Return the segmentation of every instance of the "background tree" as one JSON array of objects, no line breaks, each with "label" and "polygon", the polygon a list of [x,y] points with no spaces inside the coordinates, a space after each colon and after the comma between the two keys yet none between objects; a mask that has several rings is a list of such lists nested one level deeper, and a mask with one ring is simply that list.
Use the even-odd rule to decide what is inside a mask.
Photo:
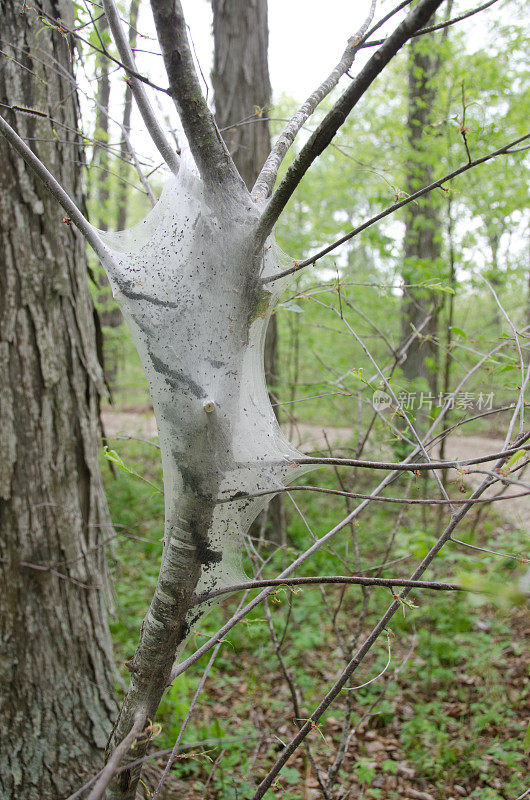
[{"label": "background tree", "polygon": [[[133,104],[133,97],[130,84],[127,80],[125,89],[123,115],[123,130],[120,148],[120,157],[118,173],[120,180],[117,190],[117,203],[116,230],[122,230],[126,227],[128,198],[126,179],[128,172],[127,161],[130,157],[126,136],[131,136],[131,119]],[[137,39],[137,24],[140,4],[139,0],[131,0],[129,11],[129,44],[131,51],[135,51]]]},{"label": "background tree", "polygon": [[[236,166],[249,190],[251,190],[271,147],[268,117],[270,113],[272,95],[268,66],[268,21],[266,0],[253,0],[249,3],[238,0],[212,0],[214,49],[214,62],[212,75],[216,121]],[[278,401],[278,329],[276,316],[272,315],[266,334],[264,355],[265,375],[273,405]],[[271,538],[278,542],[283,540],[285,526],[281,497],[277,496],[269,503],[268,516],[271,522]]]},{"label": "background tree", "polygon": [[[2,138],[0,142],[0,313],[0,399],[1,403],[0,524],[2,591],[0,596],[2,687],[0,719],[7,738],[0,756],[0,793],[5,798],[24,797],[30,800],[65,796],[100,764],[115,711],[113,659],[107,621],[107,572],[104,547],[112,532],[98,465],[99,399],[103,388],[101,368],[96,351],[96,332],[86,278],[87,262],[83,237],[58,208],[42,184]],[[73,40],[62,32],[61,25],[73,26],[73,4],[44,2],[47,24],[33,10],[7,0],[1,6],[4,53],[0,62],[0,97],[3,111],[77,202],[83,204],[81,177],[82,145],[78,130],[78,107],[72,68]]]},{"label": "background tree", "polygon": [[[410,382],[422,378],[433,395],[437,395],[437,374],[438,348],[436,342],[438,331],[438,307],[440,295],[426,289],[418,288],[417,284],[425,283],[439,275],[441,265],[442,241],[440,230],[440,204],[437,194],[433,192],[420,203],[408,205],[405,212],[404,257],[402,274],[404,285],[403,293],[402,330],[403,341],[429,317],[422,336],[417,338],[409,349],[402,366],[404,375]],[[411,195],[421,187],[432,182],[438,151],[436,144],[436,82],[439,78],[441,55],[435,44],[435,37],[441,35],[435,33],[412,41],[409,45],[407,130],[408,134],[408,156],[406,160],[406,194]],[[434,16],[429,24],[436,22]]]}]

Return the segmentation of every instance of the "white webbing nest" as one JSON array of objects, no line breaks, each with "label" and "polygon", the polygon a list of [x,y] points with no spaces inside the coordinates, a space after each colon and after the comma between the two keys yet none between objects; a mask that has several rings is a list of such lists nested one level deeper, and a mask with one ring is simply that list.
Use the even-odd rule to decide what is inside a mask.
[{"label": "white webbing nest", "polygon": [[[225,208],[222,213],[207,203],[200,180],[182,168],[167,183],[157,205],[142,222],[123,232],[102,234],[111,254],[106,265],[115,297],[131,331],[147,377],[158,427],[163,462],[166,510],[165,551],[173,570],[186,570],[186,559],[199,556],[201,567],[197,594],[244,581],[242,566],[244,539],[250,524],[270,497],[240,499],[217,505],[214,500],[281,487],[305,470],[294,463],[299,454],[284,437],[272,410],[265,383],[263,357],[266,328],[280,289],[269,283],[264,289],[255,278],[249,280],[249,236],[258,214],[257,206]],[[261,278],[281,270],[287,259],[271,237],[261,258]]]}]

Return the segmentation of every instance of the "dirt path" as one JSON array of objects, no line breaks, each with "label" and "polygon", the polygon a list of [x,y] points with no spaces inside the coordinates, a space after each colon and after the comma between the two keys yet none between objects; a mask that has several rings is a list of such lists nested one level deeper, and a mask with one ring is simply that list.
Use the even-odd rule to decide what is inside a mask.
[{"label": "dirt path", "polygon": [[[154,440],[157,436],[156,422],[151,411],[139,409],[119,412],[106,408],[101,411],[105,433],[111,438],[122,436],[130,436]],[[348,427],[327,427],[305,424],[300,424],[294,429],[286,432],[295,446],[302,452],[308,453],[315,450],[327,450],[327,443],[337,446],[351,438],[352,430]],[[454,435],[447,440],[446,457],[451,460],[464,460],[500,451],[503,445],[502,438],[472,435],[468,436]],[[530,496],[496,503],[496,509],[512,524],[525,530],[530,530]],[[464,480],[470,486],[475,487],[483,481],[484,475],[479,473],[472,474],[466,473]],[[509,487],[505,494],[516,494],[524,490],[520,487]],[[387,458],[389,453],[369,453],[372,458]],[[488,493],[493,496],[500,490],[498,485]],[[477,469],[488,468],[492,464],[478,465]]]}]

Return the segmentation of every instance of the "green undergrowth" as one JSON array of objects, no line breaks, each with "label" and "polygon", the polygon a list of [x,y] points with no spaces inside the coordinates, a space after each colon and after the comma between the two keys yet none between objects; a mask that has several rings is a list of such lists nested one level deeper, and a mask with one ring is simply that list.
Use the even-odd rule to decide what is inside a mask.
[{"label": "green undergrowth", "polygon": [[[498,556],[449,543],[424,578],[461,581],[475,590],[456,593],[413,590],[409,596],[414,607],[406,606],[391,620],[389,637],[382,635],[349,684],[363,685],[385,669],[390,645],[391,665],[382,677],[355,691],[352,724],[361,723],[338,778],[346,797],[403,798],[409,786],[438,798],[466,796],[481,800],[514,799],[525,790],[525,764],[522,741],[529,714],[529,686],[524,637],[529,631],[515,587],[528,566],[513,558]],[[282,746],[297,731],[290,696],[278,665],[263,607],[259,606],[226,637],[184,738],[184,749],[174,771],[186,783],[189,799],[243,800],[252,796],[255,779],[267,772]],[[108,499],[117,534],[109,556],[116,602],[111,625],[117,661],[125,681],[129,675],[124,664],[132,655],[157,576],[163,530],[163,499],[147,482],[102,462]],[[333,610],[344,594],[334,625],[326,613],[318,586],[277,590],[268,606],[279,638],[289,618],[282,648],[284,660],[302,694],[300,716],[306,719],[336,678],[344,662],[337,634],[347,637],[355,629],[363,600],[359,586],[325,588],[326,601]],[[382,571],[383,576],[407,577],[433,544],[438,523],[438,507],[407,506],[399,518],[401,506],[372,502],[355,524],[360,564],[356,561],[351,529],[347,529],[300,567],[297,575],[352,574],[387,561],[397,561]],[[308,492],[292,493],[306,523],[286,498],[288,550],[272,556],[264,574],[274,578],[286,563],[339,521],[346,511],[343,498]],[[524,550],[524,534],[490,511],[472,510],[458,531],[458,539],[510,555]],[[163,699],[158,718],[163,730],[152,746],[160,750],[173,745],[209,655],[177,679]],[[319,768],[326,770],[338,746],[346,696],[343,691],[309,737]],[[110,441],[128,467],[157,486],[163,484],[158,450],[139,441]],[[294,800],[315,796],[309,768],[302,752],[291,761],[267,796]],[[223,600],[200,624],[189,642],[188,653],[198,646],[234,612],[238,597]],[[376,588],[371,591],[359,643],[393,600],[390,588]],[[336,488],[338,483],[332,470],[322,469],[303,478],[304,483]],[[414,477],[408,497],[434,496],[435,488]],[[361,472],[356,478],[355,491],[370,492],[379,476]],[[389,487],[388,496],[404,496],[407,477]],[[460,487],[452,486],[450,492],[462,499]]]}]

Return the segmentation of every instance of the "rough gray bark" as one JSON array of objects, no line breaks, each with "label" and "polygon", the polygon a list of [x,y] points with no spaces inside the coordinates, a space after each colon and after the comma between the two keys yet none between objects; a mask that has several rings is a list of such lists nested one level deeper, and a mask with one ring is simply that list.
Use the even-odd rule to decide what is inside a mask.
[{"label": "rough gray bark", "polygon": [[[0,444],[0,637],[1,727],[6,734],[0,754],[0,795],[5,799],[50,800],[69,794],[84,777],[100,768],[104,747],[115,710],[112,652],[106,618],[106,571],[103,545],[111,529],[98,466],[99,395],[103,377],[96,353],[93,311],[86,282],[85,244],[79,231],[61,221],[65,214],[3,137],[0,141]],[[10,57],[0,61],[0,102],[35,109],[58,120],[55,126],[47,118],[3,109],[4,116],[15,126],[78,202],[82,202],[80,172],[72,161],[81,159],[80,143],[74,132],[77,127],[77,102],[71,83],[43,64],[55,59],[66,71],[72,66],[67,42],[58,31],[44,30],[38,15],[13,0],[1,0],[2,32]],[[71,4],[44,1],[43,11],[73,25]]]},{"label": "rough gray bark", "polygon": [[270,137],[268,120],[271,92],[267,58],[268,42],[267,0],[212,0],[214,44],[214,63],[212,77],[215,95],[216,121],[235,163],[249,190],[251,189],[270,151]]},{"label": "rough gray bark", "polygon": [[[410,154],[406,164],[407,174],[406,192],[410,195],[433,180],[434,159],[432,153],[432,137],[429,136],[436,91],[434,82],[438,67],[436,56],[431,42],[424,37],[409,43],[409,91],[407,129]],[[405,219],[404,256],[402,275],[405,284],[419,283],[433,277],[436,264],[441,256],[441,245],[439,207],[436,196],[432,192],[417,203],[408,204]],[[437,392],[437,370],[429,366],[429,361],[437,363],[438,351],[434,338],[438,330],[437,298],[432,291],[413,287],[405,287],[402,305],[402,341],[406,341],[413,329],[417,329],[433,308],[435,309],[422,337],[417,337],[409,349],[403,367],[404,376],[410,380],[421,378],[427,379],[431,393]]]}]

